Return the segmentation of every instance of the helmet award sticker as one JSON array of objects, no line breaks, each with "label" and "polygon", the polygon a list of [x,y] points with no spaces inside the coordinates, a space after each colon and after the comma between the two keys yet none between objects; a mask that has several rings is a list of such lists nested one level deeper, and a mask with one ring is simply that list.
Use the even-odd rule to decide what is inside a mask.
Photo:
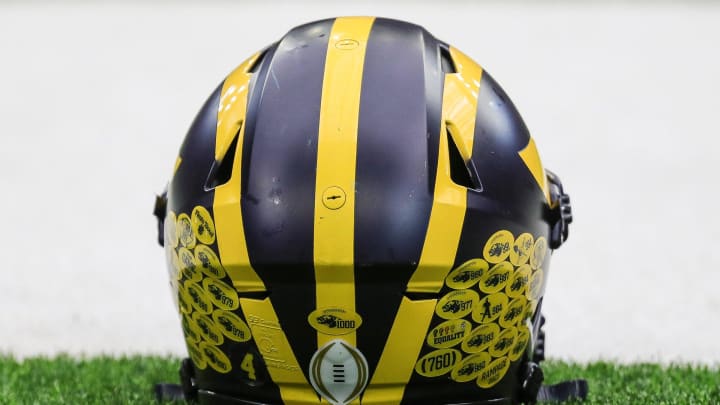
[{"label": "helmet award sticker", "polygon": [[319,332],[328,335],[344,335],[355,331],[361,326],[362,322],[360,315],[352,311],[337,307],[329,307],[315,310],[309,314],[307,320],[310,325]]},{"label": "helmet award sticker", "polygon": [[226,273],[214,251],[209,247],[205,245],[198,245],[195,249],[195,257],[196,263],[204,274],[212,278],[221,279],[225,277]]},{"label": "helmet award sticker", "polygon": [[194,255],[188,249],[183,247],[179,249],[178,253],[178,257],[180,266],[180,271],[184,277],[190,280],[197,282],[202,279],[202,275],[197,267]]},{"label": "helmet award sticker", "polygon": [[479,296],[474,290],[456,290],[448,293],[438,301],[436,308],[436,312],[438,316],[444,319],[456,319],[461,318],[473,311],[473,307],[477,304]]},{"label": "helmet award sticker", "polygon": [[318,350],[311,358],[309,373],[310,381],[315,391],[332,405],[344,405],[349,403],[359,396],[365,388],[369,380],[368,365],[366,359],[360,351],[340,339],[334,339]]},{"label": "helmet award sticker", "polygon": [[534,242],[533,236],[529,233],[523,233],[518,236],[514,243],[509,255],[509,259],[511,263],[515,266],[519,266],[524,265],[528,261],[533,250]]},{"label": "helmet award sticker", "polygon": [[428,345],[434,348],[448,348],[454,346],[462,341],[469,333],[471,329],[471,322],[461,319],[444,321],[431,330],[426,339]]},{"label": "helmet award sticker", "polygon": [[506,288],[506,292],[509,297],[512,298],[525,295],[526,289],[529,282],[532,270],[529,265],[525,264],[517,268],[512,275],[510,280]]},{"label": "helmet award sticker", "polygon": [[484,369],[480,373],[476,381],[477,385],[482,388],[490,388],[498,383],[506,373],[510,365],[509,357],[501,357],[492,362]]},{"label": "helmet award sticker", "polygon": [[500,230],[491,236],[486,243],[483,251],[483,255],[486,261],[492,264],[500,263],[506,259],[510,254],[511,249],[514,243],[514,238],[511,232],[504,230]]},{"label": "helmet award sticker", "polygon": [[212,318],[218,328],[228,339],[239,342],[245,342],[251,340],[251,332],[248,325],[239,317],[231,312],[223,310],[215,310],[212,314]]},{"label": "helmet award sticker", "polygon": [[486,273],[482,277],[479,282],[479,287],[482,292],[489,294],[495,293],[505,288],[510,278],[513,271],[513,266],[508,262],[502,262],[495,265]]},{"label": "helmet award sticker", "polygon": [[177,219],[175,213],[171,211],[169,211],[164,221],[164,242],[168,247],[173,248],[177,247],[178,243],[178,236],[176,230],[176,225]]},{"label": "helmet award sticker", "polygon": [[191,221],[194,234],[198,241],[206,245],[211,245],[215,240],[215,228],[212,217],[207,209],[202,206],[197,206],[193,209]]},{"label": "helmet award sticker", "polygon": [[498,337],[496,342],[490,346],[489,352],[491,356],[496,357],[500,357],[505,355],[511,348],[515,342],[517,335],[517,329],[513,327],[508,329],[503,330]]},{"label": "helmet award sticker", "polygon": [[199,345],[199,349],[203,354],[206,359],[208,365],[209,365],[216,371],[220,373],[227,373],[231,371],[232,367],[230,361],[226,355],[219,349],[205,342],[201,342]]},{"label": "helmet award sticker", "polygon": [[547,247],[547,240],[543,237],[539,237],[536,241],[530,259],[530,264],[533,269],[537,269],[542,266],[546,255]]},{"label": "helmet award sticker", "polygon": [[429,353],[424,356],[416,363],[415,371],[419,374],[426,377],[437,377],[446,374],[451,371],[462,357],[461,352],[455,349],[440,349]]},{"label": "helmet award sticker", "polygon": [[178,216],[177,221],[177,227],[178,237],[181,244],[188,249],[192,249],[196,243],[196,239],[189,216],[185,213],[183,213]]},{"label": "helmet award sticker", "polygon": [[461,347],[464,352],[469,353],[475,353],[483,351],[494,343],[497,339],[500,333],[500,329],[498,325],[494,323],[489,323],[478,327],[471,331],[468,337],[462,342]]},{"label": "helmet award sticker", "polygon": [[485,260],[477,258],[478,259],[472,259],[465,262],[449,273],[446,279],[446,283],[450,288],[457,289],[466,289],[471,287],[480,280],[484,273],[488,270],[489,266]]},{"label": "helmet award sticker", "polygon": [[451,377],[454,381],[461,382],[466,382],[475,379],[486,366],[490,363],[491,359],[490,355],[484,352],[478,354],[472,355],[462,360],[451,372]]},{"label": "helmet award sticker", "polygon": [[491,322],[497,319],[507,306],[508,302],[508,297],[503,293],[497,293],[486,296],[482,299],[474,309],[472,317],[475,322],[482,324]]},{"label": "helmet award sticker", "polygon": [[214,305],[221,309],[228,310],[232,310],[238,308],[239,304],[239,299],[236,290],[223,282],[222,281],[209,278],[205,278],[202,283],[203,287],[208,293],[207,295]]}]

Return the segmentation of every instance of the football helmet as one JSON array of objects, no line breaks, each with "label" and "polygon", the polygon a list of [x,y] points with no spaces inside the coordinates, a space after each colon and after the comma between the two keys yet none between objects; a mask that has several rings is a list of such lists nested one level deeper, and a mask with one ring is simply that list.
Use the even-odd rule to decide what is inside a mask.
[{"label": "football helmet", "polygon": [[566,240],[571,216],[569,200],[558,178],[544,169],[534,141],[508,96],[486,71],[459,50],[439,40],[417,25],[385,18],[353,17],[322,20],[294,28],[277,42],[251,56],[224,79],[201,108],[183,141],[167,191],[156,200],[160,243],[165,245],[171,286],[189,355],[181,367],[182,388],[163,384],[157,388],[161,397],[182,391],[183,397],[209,403],[258,404],[470,404],[532,402],[551,391],[541,391],[542,373],[537,363],[543,357],[541,308],[552,252]]}]

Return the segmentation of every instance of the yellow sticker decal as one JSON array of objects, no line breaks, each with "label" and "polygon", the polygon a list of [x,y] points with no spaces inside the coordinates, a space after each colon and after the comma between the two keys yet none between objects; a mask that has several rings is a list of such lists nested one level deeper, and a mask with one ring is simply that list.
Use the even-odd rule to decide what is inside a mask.
[{"label": "yellow sticker decal", "polygon": [[508,305],[508,296],[502,292],[486,296],[480,301],[473,312],[472,318],[475,322],[483,324],[491,322],[498,318]]},{"label": "yellow sticker decal", "polygon": [[181,277],[179,261],[177,252],[172,248],[166,245],[166,251],[168,266],[169,275],[171,280],[179,280]]},{"label": "yellow sticker decal", "polygon": [[511,263],[515,266],[519,266],[523,265],[528,262],[533,250],[534,244],[534,240],[533,236],[529,233],[523,233],[518,236],[514,243],[509,255],[509,259]]},{"label": "yellow sticker decal", "polygon": [[489,365],[491,361],[491,357],[488,353],[484,352],[483,353],[475,354],[465,358],[452,370],[451,377],[454,381],[461,382],[466,382],[474,379],[479,375],[481,371]]},{"label": "yellow sticker decal", "polygon": [[191,305],[199,312],[203,314],[210,314],[212,311],[212,302],[206,295],[205,291],[198,285],[192,282],[186,282],[185,288],[190,299]]},{"label": "yellow sticker decal", "polygon": [[180,269],[181,274],[188,279],[196,282],[202,280],[202,275],[198,269],[197,266],[194,255],[187,248],[181,247],[178,252],[178,256]]},{"label": "yellow sticker decal", "polygon": [[526,292],[527,286],[529,282],[532,270],[528,264],[524,264],[519,267],[512,275],[510,280],[506,288],[506,293],[510,298],[514,298],[520,296],[524,296]]},{"label": "yellow sticker decal", "polygon": [[181,245],[189,249],[193,249],[196,243],[196,239],[194,231],[193,232],[191,221],[189,217],[186,213],[183,213],[178,216],[177,221],[177,230],[176,230]]},{"label": "yellow sticker decal", "polygon": [[204,274],[212,278],[221,279],[225,277],[226,273],[214,251],[209,247],[205,245],[198,245],[195,249],[195,258],[197,265]]},{"label": "yellow sticker decal", "polygon": [[530,333],[528,327],[525,325],[521,325],[523,326],[518,327],[518,332],[517,337],[515,342],[511,348],[508,355],[512,361],[516,361],[522,356],[525,351],[527,346],[530,339]]},{"label": "yellow sticker decal", "polygon": [[499,320],[500,325],[504,328],[510,328],[523,321],[522,317],[525,313],[526,310],[527,300],[525,296],[521,296],[514,299],[509,303],[504,312],[500,315]]},{"label": "yellow sticker decal", "polygon": [[178,243],[178,236],[176,230],[177,223],[177,218],[174,212],[170,211],[169,210],[164,220],[164,243],[166,247],[173,248],[177,247]]},{"label": "yellow sticker decal", "polygon": [[495,323],[491,323],[482,325],[472,330],[466,339],[462,342],[461,347],[464,352],[473,353],[481,352],[493,344],[498,338],[500,334],[500,327]]},{"label": "yellow sticker decal", "polygon": [[177,296],[178,306],[182,314],[189,314],[192,310],[192,299],[188,293],[186,289],[182,288],[182,284],[178,283],[178,289]]},{"label": "yellow sticker decal", "polygon": [[542,295],[543,284],[544,278],[544,273],[542,269],[538,269],[531,276],[527,290],[527,298],[531,300],[538,300]]},{"label": "yellow sticker decal", "polygon": [[230,361],[226,355],[218,348],[211,345],[205,342],[201,342],[199,345],[199,349],[202,351],[204,356],[207,360],[207,364],[213,368],[216,371],[220,373],[227,373],[231,371],[232,367]]},{"label": "yellow sticker decal", "polygon": [[501,262],[492,267],[489,271],[482,276],[479,283],[479,287],[482,292],[489,294],[497,292],[505,288],[511,278],[513,267],[509,262]]},{"label": "yellow sticker decal", "polygon": [[186,344],[188,351],[189,356],[196,367],[201,370],[205,369],[207,365],[207,360],[197,345],[197,344],[187,339],[186,340]]},{"label": "yellow sticker decal", "polygon": [[310,325],[319,332],[326,335],[344,335],[355,331],[362,325],[362,319],[359,314],[342,308],[334,307],[327,308],[317,309],[309,314],[307,319]]},{"label": "yellow sticker decal", "polygon": [[510,254],[511,249],[514,243],[514,238],[511,232],[504,230],[500,230],[491,236],[486,243],[482,253],[486,261],[493,264],[503,262]]},{"label": "yellow sticker decal", "polygon": [[212,217],[207,209],[202,206],[196,206],[192,212],[191,218],[192,226],[196,239],[200,242],[206,245],[214,244],[216,232]]},{"label": "yellow sticker decal", "polygon": [[478,294],[472,290],[456,290],[450,292],[438,301],[436,308],[436,314],[444,319],[456,319],[461,318],[473,311],[473,307],[476,306],[479,298]]},{"label": "yellow sticker decal", "polygon": [[451,371],[462,357],[461,352],[455,349],[440,349],[429,353],[424,356],[416,363],[415,371],[419,374],[426,377],[437,377],[445,374]]},{"label": "yellow sticker decal", "polygon": [[444,321],[431,330],[426,339],[428,345],[435,348],[448,348],[454,346],[463,340],[469,333],[471,329],[471,323],[468,321],[460,319]]},{"label": "yellow sticker decal", "polygon": [[540,237],[536,240],[530,259],[530,264],[533,270],[542,267],[546,255],[547,249],[547,242],[544,237]]},{"label": "yellow sticker decal", "polygon": [[515,342],[517,337],[517,330],[515,327],[511,327],[502,331],[498,337],[497,341],[489,347],[489,351],[490,355],[494,357],[500,357],[505,355],[511,349]]},{"label": "yellow sticker decal", "polygon": [[252,336],[249,326],[238,316],[231,312],[223,310],[215,310],[212,314],[212,318],[218,328],[228,339],[239,342],[245,342],[250,340]]},{"label": "yellow sticker decal", "polygon": [[508,357],[501,357],[490,363],[485,369],[481,371],[476,382],[479,387],[484,388],[489,388],[497,384],[505,375],[510,365],[510,361]]},{"label": "yellow sticker decal", "polygon": [[449,273],[446,279],[446,283],[450,288],[457,289],[465,289],[469,288],[479,281],[483,274],[488,270],[489,266],[485,260],[477,258],[467,261]]},{"label": "yellow sticker decal", "polygon": [[197,312],[193,312],[192,316],[192,320],[196,325],[200,333],[204,340],[213,345],[219,345],[224,342],[224,338],[222,333],[217,327],[214,323],[211,318],[206,315],[203,315]]},{"label": "yellow sticker decal", "polygon": [[188,319],[186,315],[182,315],[181,318],[182,329],[184,333],[185,337],[188,342],[197,343],[201,342],[202,336],[200,330],[196,324],[192,321]]},{"label": "yellow sticker decal", "polygon": [[522,319],[523,321],[531,318],[534,316],[537,306],[538,302],[537,300],[528,300],[528,302],[525,309],[525,313],[523,315]]},{"label": "yellow sticker decal", "polygon": [[202,283],[203,286],[208,293],[210,299],[218,308],[226,310],[233,310],[239,308],[239,299],[236,290],[222,281],[209,278],[205,278]]}]

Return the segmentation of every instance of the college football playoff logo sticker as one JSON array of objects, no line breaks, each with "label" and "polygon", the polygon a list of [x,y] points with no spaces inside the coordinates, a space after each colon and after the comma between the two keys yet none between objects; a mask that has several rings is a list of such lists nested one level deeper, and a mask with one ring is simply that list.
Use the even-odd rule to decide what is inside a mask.
[{"label": "college football playoff logo sticker", "polygon": [[336,339],[331,341],[316,352],[311,359],[309,374],[311,384],[320,395],[332,405],[345,405],[356,399],[365,388],[369,378],[368,373],[368,366],[366,360],[361,352],[340,339]]}]

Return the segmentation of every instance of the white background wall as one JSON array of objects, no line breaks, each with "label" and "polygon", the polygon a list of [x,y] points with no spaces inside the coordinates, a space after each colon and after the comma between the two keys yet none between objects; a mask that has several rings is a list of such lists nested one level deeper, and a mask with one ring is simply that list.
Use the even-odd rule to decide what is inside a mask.
[{"label": "white background wall", "polygon": [[249,54],[273,41],[296,24],[337,15],[378,15],[414,21],[476,59],[500,82],[519,108],[537,141],[546,166],[560,174],[573,199],[575,217],[569,242],[555,256],[547,289],[548,351],[551,356],[579,360],[600,358],[720,363],[720,266],[717,163],[720,105],[720,7],[710,3],[577,5],[573,2],[515,3],[446,2],[360,2],[272,3],[260,1],[239,5],[230,2],[161,4],[0,3],[0,296],[0,351],[22,356],[44,353],[184,353],[181,333],[166,284],[163,253],[155,243],[155,223],[151,213],[154,192],[159,192],[170,174],[180,142],[196,111],[217,83]]}]

